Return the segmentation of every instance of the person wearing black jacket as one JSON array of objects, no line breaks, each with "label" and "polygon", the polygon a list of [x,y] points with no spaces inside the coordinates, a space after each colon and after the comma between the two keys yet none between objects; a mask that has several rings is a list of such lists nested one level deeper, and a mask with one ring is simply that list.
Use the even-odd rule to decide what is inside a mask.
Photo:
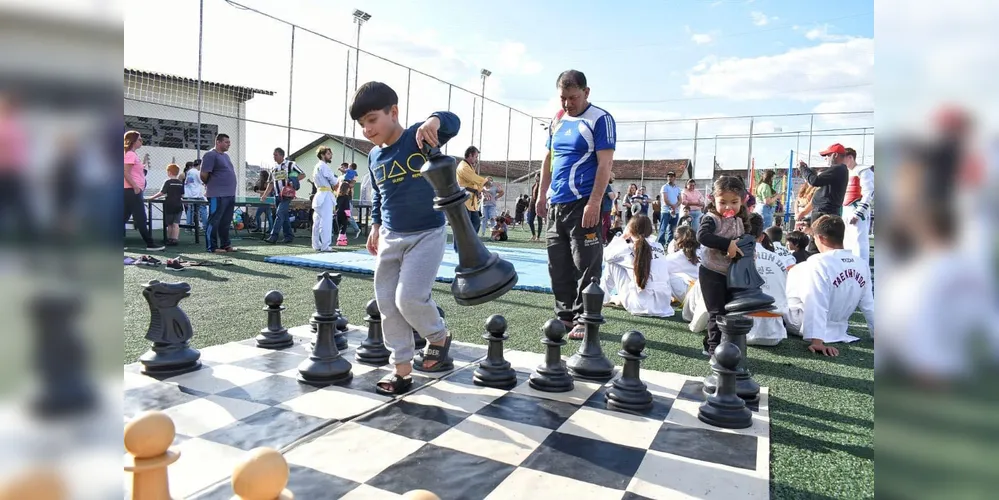
[{"label": "person wearing black jacket", "polygon": [[[799,172],[809,185],[818,188],[815,193],[812,202],[813,209],[810,218],[813,222],[825,214],[840,216],[842,212],[842,205],[849,178],[849,171],[843,160],[847,153],[846,149],[842,144],[836,143],[819,153],[828,159],[829,167],[822,172],[818,174],[803,161],[799,162]],[[813,240],[808,247],[809,253],[818,253]]]}]

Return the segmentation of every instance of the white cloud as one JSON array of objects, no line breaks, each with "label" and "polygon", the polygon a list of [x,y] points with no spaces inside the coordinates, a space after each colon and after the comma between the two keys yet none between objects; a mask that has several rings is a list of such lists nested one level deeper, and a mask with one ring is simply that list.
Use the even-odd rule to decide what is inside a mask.
[{"label": "white cloud", "polygon": [[692,35],[691,40],[697,44],[700,45],[711,43],[713,39],[711,35],[707,34],[696,33]]},{"label": "white cloud", "polygon": [[689,96],[704,96],[743,100],[789,99],[806,102],[818,102],[846,98],[858,107],[871,105],[872,100],[864,100],[862,96],[874,90],[866,86],[874,81],[874,40],[866,38],[857,38],[845,42],[821,44],[817,46],[790,50],[779,55],[744,58],[719,58],[712,56],[701,61],[689,72],[685,92]]},{"label": "white cloud", "polygon": [[763,13],[758,11],[754,11],[750,13],[753,24],[757,26],[764,26],[779,19],[776,17],[770,17]]},{"label": "white cloud", "polygon": [[814,27],[805,33],[805,37],[810,40],[826,42],[845,41],[854,38],[848,35],[832,34],[828,32],[832,26],[828,24],[822,24],[824,25]]}]

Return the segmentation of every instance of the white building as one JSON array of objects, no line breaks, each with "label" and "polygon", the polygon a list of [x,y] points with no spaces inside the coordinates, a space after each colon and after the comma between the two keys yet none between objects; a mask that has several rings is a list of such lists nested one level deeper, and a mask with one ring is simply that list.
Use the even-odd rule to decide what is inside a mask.
[{"label": "white building", "polygon": [[[139,152],[141,158],[148,159],[147,196],[155,193],[166,178],[165,167],[172,162],[183,168],[185,163],[201,157],[204,152],[214,147],[214,136],[218,133],[228,134],[231,140],[230,156],[236,169],[239,189],[236,196],[245,196],[246,176],[245,168],[246,160],[246,102],[258,94],[273,96],[275,92],[202,80],[202,100],[199,108],[198,79],[124,68],[124,112],[125,130],[138,130],[142,135],[144,145]],[[200,154],[198,154],[199,140],[199,116],[200,120]]]}]

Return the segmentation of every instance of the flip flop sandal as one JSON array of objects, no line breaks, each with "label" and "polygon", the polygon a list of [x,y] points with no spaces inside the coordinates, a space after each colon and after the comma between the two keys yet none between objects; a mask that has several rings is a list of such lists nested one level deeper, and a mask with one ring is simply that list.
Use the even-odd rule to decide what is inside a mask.
[{"label": "flip flop sandal", "polygon": [[568,338],[571,340],[583,340],[585,335],[585,326],[580,324],[576,324],[573,328],[568,334]]},{"label": "flip flop sandal", "polygon": [[376,391],[378,394],[391,396],[404,394],[410,390],[413,384],[413,380],[412,376],[402,377],[394,373],[386,376],[376,383]]},{"label": "flip flop sandal", "polygon": [[[449,333],[443,346],[438,346],[428,343],[421,356],[419,353],[414,359],[413,368],[418,371],[429,373],[434,373],[454,370],[453,360],[449,355],[450,346],[452,338]],[[437,361],[431,368],[424,368],[425,361]]]}]

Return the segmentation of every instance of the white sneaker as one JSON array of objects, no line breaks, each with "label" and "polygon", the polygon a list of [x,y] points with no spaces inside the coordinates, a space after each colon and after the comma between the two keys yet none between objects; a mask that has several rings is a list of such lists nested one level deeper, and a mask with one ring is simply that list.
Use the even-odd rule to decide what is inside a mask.
[{"label": "white sneaker", "polygon": [[147,246],[145,251],[163,251],[165,250],[165,246]]}]

